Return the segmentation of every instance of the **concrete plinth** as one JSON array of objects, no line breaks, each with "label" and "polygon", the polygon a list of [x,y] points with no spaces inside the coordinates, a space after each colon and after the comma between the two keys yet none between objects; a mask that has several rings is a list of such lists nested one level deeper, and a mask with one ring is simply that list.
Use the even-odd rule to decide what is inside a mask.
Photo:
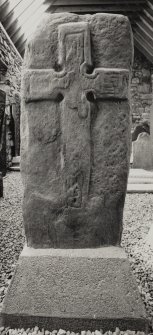
[{"label": "concrete plinth", "polygon": [[17,328],[22,327],[27,328],[36,325],[50,330],[62,328],[78,332],[85,329],[93,330],[102,328],[103,330],[114,329],[114,328],[138,330],[146,331],[147,325],[146,317],[144,307],[141,300],[135,280],[131,272],[129,262],[122,248],[118,247],[107,247],[92,249],[34,249],[25,247],[19,259],[15,274],[5,298],[1,316],[3,325]]}]

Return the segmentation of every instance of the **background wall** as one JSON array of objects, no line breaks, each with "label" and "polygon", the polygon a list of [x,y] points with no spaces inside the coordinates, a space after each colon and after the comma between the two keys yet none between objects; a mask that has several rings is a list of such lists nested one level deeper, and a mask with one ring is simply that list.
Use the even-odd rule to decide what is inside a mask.
[{"label": "background wall", "polygon": [[140,123],[141,121],[148,120],[150,124],[150,114],[151,106],[153,102],[153,92],[151,76],[153,73],[153,64],[151,64],[135,47],[135,52],[133,70],[131,88],[132,110],[132,125],[133,129],[138,123]]},{"label": "background wall", "polygon": [[[0,24],[0,89],[6,92],[6,106],[5,110],[6,116],[6,140],[7,162],[8,168],[11,164],[14,143],[14,139],[12,135],[12,131],[15,127],[14,122],[12,115],[13,112],[16,108],[17,99],[16,98],[20,93],[21,74],[22,58],[8,36],[1,23]],[[19,128],[19,125],[16,126]]]}]

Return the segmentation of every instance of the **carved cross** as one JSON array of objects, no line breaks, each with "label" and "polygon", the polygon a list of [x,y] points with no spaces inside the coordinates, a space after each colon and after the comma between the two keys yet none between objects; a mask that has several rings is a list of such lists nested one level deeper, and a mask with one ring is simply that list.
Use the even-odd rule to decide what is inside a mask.
[{"label": "carved cross", "polygon": [[101,68],[96,68],[92,71],[91,49],[90,42],[90,31],[88,23],[84,22],[74,22],[59,25],[58,31],[59,53],[59,65],[61,69],[59,72],[52,69],[31,69],[26,71],[24,79],[25,84],[24,89],[25,102],[28,103],[36,101],[49,100],[54,100],[61,101],[61,129],[62,133],[61,166],[63,172],[65,189],[68,206],[75,207],[80,207],[88,197],[91,168],[90,121],[90,111],[91,105],[90,100],[96,101],[98,99],[111,99],[124,100],[128,98],[129,71],[125,69]]}]

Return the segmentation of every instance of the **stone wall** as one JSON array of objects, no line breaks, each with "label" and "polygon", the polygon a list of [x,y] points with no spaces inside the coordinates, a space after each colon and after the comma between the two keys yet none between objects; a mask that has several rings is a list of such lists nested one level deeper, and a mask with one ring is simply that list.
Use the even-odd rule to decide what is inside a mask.
[{"label": "stone wall", "polygon": [[1,23],[0,24],[0,89],[6,92],[6,106],[5,110],[6,116],[6,134],[7,156],[7,166],[10,166],[11,164],[13,152],[12,151],[13,144],[14,139],[12,137],[12,121],[13,123],[12,117],[13,111],[16,107],[16,103],[17,99],[16,98],[20,93],[21,74],[22,58],[13,44],[6,32]]},{"label": "stone wall", "polygon": [[133,129],[138,123],[147,119],[150,124],[150,114],[151,106],[153,102],[153,92],[151,76],[153,73],[153,64],[151,64],[136,48],[135,51],[133,70],[133,73],[131,87],[132,109],[132,125]]}]

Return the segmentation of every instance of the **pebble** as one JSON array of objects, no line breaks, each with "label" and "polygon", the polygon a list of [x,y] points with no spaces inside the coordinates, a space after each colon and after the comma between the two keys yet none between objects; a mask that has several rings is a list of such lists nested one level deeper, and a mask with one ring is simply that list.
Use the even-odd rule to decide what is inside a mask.
[{"label": "pebble", "polygon": [[102,335],[100,331],[96,330],[95,331],[95,335]]},{"label": "pebble", "polygon": [[61,328],[58,332],[58,335],[65,335],[66,333],[66,331],[62,329]]},{"label": "pebble", "polygon": [[37,332],[39,331],[39,327],[37,326],[34,327],[34,332],[38,333]]},{"label": "pebble", "polygon": [[119,335],[120,334],[120,330],[117,326],[115,330],[115,335]]},{"label": "pebble", "polygon": [[[6,329],[3,327],[1,327],[0,330],[0,335],[18,335],[24,335],[31,334],[31,335],[35,334],[36,330],[27,328],[29,329],[25,330],[22,328],[23,329],[10,329],[8,326]],[[118,334],[125,335],[147,335],[143,332],[138,331],[138,332],[128,330],[124,331],[120,331],[118,327],[116,331],[115,329],[115,332],[109,331],[105,332],[104,335],[120,335]],[[51,332],[47,330],[46,331],[42,330],[42,332],[37,325],[35,328],[37,328],[37,334],[41,335],[43,334],[48,335],[55,334],[59,333],[60,330],[56,331],[57,330],[54,330]],[[92,332],[89,330],[86,331],[81,331],[81,335],[82,335],[83,332],[83,335],[88,334],[88,335],[93,334],[91,335],[97,334],[102,335],[102,331],[95,330],[97,331],[93,332]],[[79,333],[71,332],[74,335],[79,335]],[[66,333],[71,331],[65,331]]]}]

